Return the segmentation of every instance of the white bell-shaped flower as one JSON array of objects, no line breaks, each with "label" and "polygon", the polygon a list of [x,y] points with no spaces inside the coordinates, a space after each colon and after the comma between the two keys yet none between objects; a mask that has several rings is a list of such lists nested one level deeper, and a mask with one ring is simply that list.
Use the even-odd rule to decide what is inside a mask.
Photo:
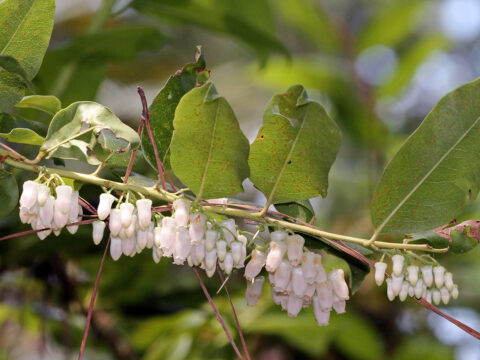
[{"label": "white bell-shaped flower", "polygon": [[197,265],[201,264],[204,260],[206,251],[205,250],[205,243],[203,239],[200,243],[195,246],[195,256],[197,261]]},{"label": "white bell-shaped flower", "polygon": [[144,230],[148,228],[151,222],[152,212],[152,201],[149,199],[140,199],[136,201],[137,215],[138,222],[139,228]]},{"label": "white bell-shaped flower", "polygon": [[93,241],[95,245],[99,245],[103,238],[104,232],[106,226],[105,222],[101,221],[96,221],[92,223],[93,228],[92,235]]},{"label": "white bell-shaped flower", "polygon": [[454,287],[453,276],[451,272],[448,272],[444,274],[444,284],[446,288],[450,291],[452,291],[453,287]]},{"label": "white bell-shaped flower", "polygon": [[425,299],[428,303],[432,303],[432,292],[433,291],[430,290],[426,291],[425,295]]},{"label": "white bell-shaped flower", "polygon": [[110,214],[113,203],[115,201],[115,197],[109,193],[102,193],[100,196],[99,200],[99,204],[97,210],[98,219],[101,220],[105,220]]},{"label": "white bell-shaped flower", "polygon": [[441,294],[439,290],[438,289],[434,289],[432,292],[432,296],[433,302],[435,305],[439,305],[441,301]]},{"label": "white bell-shaped flower", "polygon": [[117,237],[119,235],[121,228],[122,230],[121,217],[121,213],[119,209],[112,209],[110,213],[109,225],[109,229],[111,234],[113,237]]},{"label": "white bell-shaped flower", "polygon": [[307,251],[303,253],[302,258],[302,263],[301,265],[305,279],[307,283],[313,283],[315,280],[317,273],[317,267],[315,263],[316,254],[312,252],[308,251]]},{"label": "white bell-shaped flower", "polygon": [[160,246],[165,256],[169,257],[173,255],[175,245],[176,237],[176,219],[169,217],[164,217],[162,220],[162,228],[159,241],[160,242]]},{"label": "white bell-shaped flower", "polygon": [[125,235],[126,238],[130,238],[134,236],[136,232],[137,228],[137,224],[138,218],[137,220],[137,215],[133,214],[131,220],[129,227],[123,228]]},{"label": "white bell-shaped flower", "polygon": [[282,241],[286,241],[288,236],[288,235],[285,231],[279,230],[275,231],[273,231],[270,235],[271,242],[272,241],[280,242]]},{"label": "white bell-shaped flower", "polygon": [[449,290],[445,287],[444,287],[440,289],[441,298],[443,303],[446,305],[448,304],[450,300],[450,295],[451,297]]},{"label": "white bell-shaped flower", "polygon": [[188,230],[184,228],[177,228],[177,237],[175,242],[174,259],[174,264],[180,265],[184,264],[184,263],[190,252],[191,248],[191,241],[189,235]]},{"label": "white bell-shaped flower", "polygon": [[269,252],[266,259],[266,270],[270,272],[275,272],[282,260],[286,252],[287,248],[285,241],[271,241],[270,243]]},{"label": "white bell-shaped flower", "polygon": [[214,249],[210,251],[208,251],[206,252],[205,257],[205,266],[207,270],[212,270],[213,268],[213,272],[216,268],[217,258],[216,250]]},{"label": "white bell-shaped flower", "polygon": [[234,264],[235,265],[239,265],[241,261],[242,257],[242,251],[243,245],[242,243],[238,241],[235,241],[230,244],[232,256]]},{"label": "white bell-shaped flower", "polygon": [[328,281],[316,285],[316,294],[317,300],[321,309],[324,311],[330,311],[333,305],[333,301],[334,297],[333,291]]},{"label": "white bell-shaped flower", "polygon": [[404,281],[402,285],[401,289],[399,293],[399,300],[403,302],[407,298],[410,285],[409,282],[405,281]]},{"label": "white bell-shaped flower", "polygon": [[342,299],[336,296],[334,296],[333,302],[332,306],[336,313],[339,314],[345,313],[346,303],[345,299]]},{"label": "white bell-shaped flower", "polygon": [[148,230],[148,236],[147,241],[146,248],[150,249],[151,248],[154,246],[154,227],[153,223],[151,223]]},{"label": "white bell-shaped flower", "polygon": [[58,199],[56,199],[55,202],[54,217],[54,221],[56,225],[57,228],[60,229],[64,227],[68,222],[69,218],[69,214],[61,211],[57,208],[57,203]]},{"label": "white bell-shaped flower", "polygon": [[253,278],[253,281],[247,281],[246,297],[247,305],[250,306],[255,306],[259,299],[261,295],[262,288],[266,277],[260,276]]},{"label": "white bell-shaped flower", "polygon": [[423,279],[418,279],[418,280],[415,286],[415,296],[416,298],[420,298],[423,296],[424,288],[424,283]]},{"label": "white bell-shaped flower", "polygon": [[396,295],[393,290],[392,284],[392,280],[391,278],[387,278],[386,280],[387,288],[387,299],[388,297],[389,301],[393,301],[395,299]]},{"label": "white bell-shaped flower", "polygon": [[291,279],[292,271],[292,266],[288,261],[284,260],[283,260],[274,274],[275,284],[275,286],[278,290],[285,291]]},{"label": "white bell-shaped flower", "polygon": [[459,294],[458,287],[457,285],[454,285],[453,289],[451,291],[451,295],[453,299],[457,299]]},{"label": "white bell-shaped flower", "polygon": [[327,326],[329,322],[330,314],[330,310],[325,311],[322,308],[319,301],[318,296],[314,296],[312,302],[313,306],[313,310],[315,318],[319,326]]},{"label": "white bell-shaped flower", "polygon": [[289,317],[296,317],[301,310],[303,306],[303,302],[302,298],[298,297],[293,294],[292,294],[288,296],[287,309],[287,313]]},{"label": "white bell-shaped flower", "polygon": [[224,237],[228,244],[235,240],[237,232],[236,229],[235,220],[233,219],[228,219],[223,221],[219,224],[222,228],[223,233]]},{"label": "white bell-shaped flower", "polygon": [[339,298],[345,300],[349,298],[349,290],[344,278],[344,273],[342,269],[336,269],[331,271],[328,275],[328,279],[335,295]]},{"label": "white bell-shaped flower", "polygon": [[217,231],[213,230],[207,230],[205,236],[205,245],[206,251],[210,251],[216,248],[216,242],[219,237],[219,233]]},{"label": "white bell-shaped flower", "polygon": [[412,286],[415,286],[418,280],[419,276],[419,268],[416,266],[412,265],[407,267],[407,276],[408,280]]},{"label": "white bell-shaped flower", "polygon": [[110,254],[113,260],[115,261],[119,259],[121,257],[122,253],[122,241],[120,238],[111,236],[110,249]]},{"label": "white bell-shaped flower", "polygon": [[206,274],[208,278],[212,278],[214,275],[216,271],[216,267],[214,267],[210,269],[208,268],[205,269]]},{"label": "white bell-shaped flower", "polygon": [[142,230],[143,229],[138,229],[136,235],[137,242],[137,246],[140,251],[144,249],[146,247],[148,240],[149,227],[146,228],[148,229]]},{"label": "white bell-shaped flower", "polygon": [[288,237],[286,241],[287,245],[287,255],[290,262],[293,266],[295,266],[299,265],[302,259],[303,253],[304,239],[302,236],[298,235],[293,235]]},{"label": "white bell-shaped flower", "polygon": [[135,208],[133,204],[129,203],[122,203],[120,206],[121,220],[121,224],[123,228],[128,228],[131,224],[133,215]]},{"label": "white bell-shaped flower", "polygon": [[39,208],[39,218],[41,219],[43,226],[48,227],[50,227],[52,223],[54,217],[55,203],[55,199],[54,197],[50,195],[45,202],[44,205]]},{"label": "white bell-shaped flower", "polygon": [[231,273],[233,269],[233,258],[231,253],[229,252],[225,255],[224,262],[224,270],[227,275],[231,274]]},{"label": "white bell-shaped flower", "polygon": [[395,296],[399,295],[399,294],[401,290],[404,278],[404,275],[402,274],[399,276],[392,274],[392,289],[394,293]]},{"label": "white bell-shaped flower", "polygon": [[37,202],[40,207],[44,206],[50,194],[50,191],[48,187],[43,184],[38,184],[37,189]]},{"label": "white bell-shaped flower", "polygon": [[201,213],[197,213],[195,214],[191,214],[190,217],[190,221],[189,232],[192,243],[193,244],[199,243],[203,238],[205,234],[206,228],[206,219],[207,219],[206,215],[205,215]]},{"label": "white bell-shaped flower", "polygon": [[438,289],[442,288],[444,283],[444,279],[445,269],[443,266],[436,266],[433,268],[434,280],[435,284]]},{"label": "white bell-shaped flower", "polygon": [[155,263],[158,264],[160,261],[162,256],[160,255],[161,253],[161,249],[157,248],[159,247],[154,247],[152,250],[152,256]]},{"label": "white bell-shaped flower", "polygon": [[387,266],[387,264],[383,262],[376,262],[375,265],[375,281],[378,286],[381,286],[383,283],[385,278],[385,274]]},{"label": "white bell-shaped flower", "polygon": [[[243,235],[239,235],[237,239],[242,245],[241,250],[241,255],[240,259],[237,264],[234,260],[234,264],[235,268],[239,269],[244,267],[245,266],[245,262],[247,255],[247,242],[248,244],[247,238]],[[231,246],[235,243],[233,241],[230,246]],[[232,255],[233,257],[233,252]]]},{"label": "white bell-shaped flower", "polygon": [[424,282],[425,283],[427,287],[431,287],[433,284],[433,273],[432,266],[428,265],[429,266],[423,266],[421,269]]},{"label": "white bell-shaped flower", "polygon": [[397,255],[399,254],[392,256],[392,261],[393,267],[392,271],[393,275],[397,276],[397,277],[401,275],[403,271],[404,259],[405,258],[401,255]]},{"label": "white bell-shaped flower", "polygon": [[[317,268],[317,274],[315,279],[315,283],[318,284],[322,283],[328,280],[328,277],[326,272],[323,266],[320,261],[320,264],[316,266]],[[317,257],[315,260],[314,258],[314,263],[316,263],[316,262]],[[316,254],[319,256],[321,255]]]},{"label": "white bell-shaped flower", "polygon": [[408,296],[410,297],[414,297],[415,295],[415,286],[412,286],[410,283],[408,290]]},{"label": "white bell-shaped flower", "polygon": [[223,240],[221,240],[216,242],[216,248],[217,256],[219,261],[224,261],[225,256],[227,252],[227,242]]},{"label": "white bell-shaped flower", "polygon": [[122,251],[124,255],[129,256],[130,256],[136,252],[136,242],[134,237],[128,237],[124,239],[122,239]]},{"label": "white bell-shaped flower", "polygon": [[33,207],[33,206],[37,204],[38,190],[38,183],[30,180],[23,183],[23,189],[19,202],[20,202],[20,206],[29,209]]},{"label": "white bell-shaped flower", "polygon": [[313,296],[316,290],[316,284],[312,283],[313,284],[307,284],[303,296],[304,306],[307,304],[311,304]]},{"label": "white bell-shaped flower", "polygon": [[182,198],[174,201],[172,205],[174,210],[175,210],[174,216],[178,227],[186,227],[188,223],[189,219],[190,211],[191,201]]},{"label": "white bell-shaped flower", "polygon": [[[19,216],[20,219],[23,224],[30,224],[32,220],[32,215],[28,210],[28,209],[24,207],[20,207]],[[33,217],[35,217],[34,215]],[[53,217],[53,214],[52,215]]]},{"label": "white bell-shaped flower", "polygon": [[71,200],[69,211],[69,221],[71,222],[77,219],[79,211],[78,209],[79,207],[79,192],[77,191],[72,191]]},{"label": "white bell-shaped flower", "polygon": [[271,295],[273,300],[276,305],[280,305],[283,297],[285,296],[284,294],[280,292],[276,292],[273,288],[273,286],[271,286]]},{"label": "white bell-shaped flower", "polygon": [[247,265],[245,269],[244,275],[247,280],[250,281],[258,275],[261,271],[266,261],[266,255],[261,251],[257,249],[254,249],[251,254],[251,258]]},{"label": "white bell-shaped flower", "polygon": [[292,289],[294,294],[298,297],[302,298],[307,285],[302,268],[302,267],[299,266],[292,269],[291,275]]},{"label": "white bell-shaped flower", "polygon": [[57,196],[55,202],[55,210],[67,215],[68,216],[70,209],[72,199],[73,189],[69,186],[65,185],[61,185],[61,186],[56,187],[55,192],[56,190]]}]

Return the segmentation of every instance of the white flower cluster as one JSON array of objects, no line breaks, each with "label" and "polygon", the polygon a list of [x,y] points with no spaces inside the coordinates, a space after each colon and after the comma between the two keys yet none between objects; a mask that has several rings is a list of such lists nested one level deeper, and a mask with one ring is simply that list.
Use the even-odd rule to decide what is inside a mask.
[{"label": "white flower cluster", "polygon": [[[34,230],[47,229],[47,230],[37,232],[38,237],[42,240],[53,232],[57,237],[60,233],[62,228],[68,224],[77,222],[81,220],[83,214],[83,210],[79,203],[79,195],[78,191],[74,191],[70,186],[64,185],[56,186],[54,189],[56,197],[53,196],[49,186],[33,181],[26,181],[23,185],[23,190],[20,199],[20,210],[19,214],[21,222],[26,224],[30,224]],[[71,225],[66,228],[71,234],[75,234],[78,229],[78,225]]]},{"label": "white flower cluster", "polygon": [[321,255],[304,249],[304,239],[299,235],[289,235],[283,231],[273,231],[271,235],[271,240],[266,253],[257,249],[253,250],[251,259],[245,269],[245,276],[247,280],[247,287],[246,296],[248,305],[253,306],[258,301],[265,278],[259,275],[264,265],[267,271],[272,295],[274,302],[287,312],[289,317],[296,317],[301,310],[313,304],[313,308],[316,320],[320,326],[327,326],[332,308],[339,314],[345,312],[346,301],[349,297],[349,290],[344,278],[343,270],[339,269],[332,270],[328,275],[322,265]]},{"label": "white flower cluster", "polygon": [[[441,266],[436,266],[426,265],[420,268],[414,265],[410,265],[404,269],[404,256],[395,254],[392,258],[392,273],[391,278],[386,278],[387,288],[387,296],[390,301],[394,300],[397,295],[402,302],[408,297],[424,298],[430,303],[438,305],[442,302],[447,305],[451,298],[457,299],[458,295],[458,287],[453,281],[453,277],[451,272],[445,272],[445,268]],[[387,264],[383,262],[375,262],[375,280],[378,286],[382,285],[385,279],[385,273],[387,268]]]}]

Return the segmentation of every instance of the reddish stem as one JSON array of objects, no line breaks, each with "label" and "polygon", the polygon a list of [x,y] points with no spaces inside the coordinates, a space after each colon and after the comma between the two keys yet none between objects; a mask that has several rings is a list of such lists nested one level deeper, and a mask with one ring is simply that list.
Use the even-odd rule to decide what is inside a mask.
[{"label": "reddish stem", "polygon": [[21,158],[25,158],[23,156],[13,149],[11,148],[7,145],[1,142],[0,141],[0,146],[13,153]]}]

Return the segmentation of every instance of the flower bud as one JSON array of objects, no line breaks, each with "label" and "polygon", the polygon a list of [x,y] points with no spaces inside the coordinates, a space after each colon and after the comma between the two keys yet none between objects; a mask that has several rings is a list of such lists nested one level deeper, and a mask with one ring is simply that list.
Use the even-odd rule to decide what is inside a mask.
[{"label": "flower bud", "polygon": [[410,285],[409,282],[405,281],[404,280],[401,289],[399,293],[399,300],[403,302],[407,298]]},{"label": "flower bud", "polygon": [[404,277],[402,273],[400,276],[393,275],[392,273],[392,289],[395,296],[399,295],[399,294],[401,290],[404,278]]},{"label": "flower bud", "polygon": [[206,250],[205,252],[205,247],[204,240],[202,240],[201,243],[196,245],[195,248],[195,257],[197,261],[197,264],[195,265],[198,265],[204,261]]},{"label": "flower bud", "polygon": [[413,297],[415,296],[415,286],[412,286],[410,283],[408,290],[408,296]]},{"label": "flower bud", "polygon": [[271,241],[270,244],[270,249],[266,259],[266,270],[270,272],[275,272],[282,260],[287,249],[286,244],[285,242],[281,241]]},{"label": "flower bud", "polygon": [[189,232],[192,243],[193,244],[199,243],[201,241],[205,234],[206,226],[206,215],[205,215],[201,213],[198,213],[190,215],[190,223]]},{"label": "flower bud", "polygon": [[426,291],[425,295],[425,299],[428,303],[432,303],[432,292],[433,291],[430,290]]},{"label": "flower bud", "polygon": [[206,268],[206,275],[210,278],[212,278],[216,271],[216,267],[214,267],[210,269],[208,268]]},{"label": "flower bud", "polygon": [[296,317],[301,310],[303,305],[303,300],[293,294],[292,294],[288,296],[287,309],[287,313],[289,317]]},{"label": "flower bud", "polygon": [[286,296],[284,294],[280,292],[276,292],[273,288],[273,286],[271,286],[271,295],[273,300],[276,305],[280,305],[282,301],[282,298]]},{"label": "flower bud", "polygon": [[338,298],[337,296],[334,296],[333,303],[333,308],[337,314],[340,314],[345,313],[346,302],[345,299]]},{"label": "flower bud", "polygon": [[233,241],[234,241],[237,233],[234,219],[228,219],[223,221],[219,224],[222,228],[223,234],[228,245],[229,244]]},{"label": "flower bud", "polygon": [[325,311],[321,308],[318,297],[314,295],[313,300],[313,310],[315,318],[319,326],[327,326],[329,322],[330,314],[330,310]]},{"label": "flower bud", "polygon": [[223,240],[221,240],[216,242],[216,246],[217,256],[219,261],[224,261],[225,256],[227,252],[227,242]]},{"label": "flower bud", "polygon": [[216,246],[216,242],[219,237],[219,233],[217,231],[211,230],[207,230],[205,236],[205,245],[206,251],[212,251]]},{"label": "flower bud", "polygon": [[30,180],[23,183],[23,189],[19,202],[20,202],[20,206],[25,208],[28,209],[32,208],[36,203],[37,205],[38,189],[38,184],[35,182]]},{"label": "flower bud", "polygon": [[67,215],[68,216],[70,209],[72,198],[73,193],[73,189],[69,186],[65,185],[61,185],[61,186],[56,187],[55,192],[56,190],[57,195],[55,203],[55,210]]},{"label": "flower bud", "polygon": [[121,257],[122,253],[122,241],[120,238],[111,236],[110,248],[110,252],[111,256],[114,261],[118,260]]},{"label": "flower bud", "polygon": [[147,238],[146,248],[150,249],[151,248],[153,247],[154,243],[154,226],[152,222],[149,227],[147,235],[148,235]]},{"label": "flower bud", "polygon": [[254,249],[251,254],[251,258],[247,265],[245,269],[244,275],[247,280],[249,281],[256,277],[260,272],[265,264],[266,260],[266,257],[264,253],[256,249]]},{"label": "flower bud", "polygon": [[393,301],[394,300],[396,296],[393,290],[392,284],[392,280],[391,278],[387,278],[386,280],[387,288],[387,299],[388,297],[389,301]]},{"label": "flower bud", "polygon": [[276,272],[274,273],[275,285],[276,288],[282,291],[286,290],[291,278],[292,271],[292,267],[288,261],[284,260],[283,260],[279,266]]},{"label": "flower bud", "polygon": [[423,266],[421,269],[423,278],[425,283],[427,287],[431,287],[433,283],[433,275],[432,266]]},{"label": "flower bud", "polygon": [[234,265],[239,265],[242,258],[242,249],[243,245],[242,243],[238,241],[235,241],[230,244],[231,248],[232,257]]},{"label": "flower bud", "polygon": [[122,227],[121,220],[121,213],[119,209],[112,209],[110,213],[109,226],[110,232],[113,237],[117,237],[119,234]]},{"label": "flower bud", "polygon": [[337,270],[332,270],[328,275],[328,279],[335,295],[339,298],[345,300],[349,298],[349,290],[344,278],[344,273],[342,269],[335,269]]},{"label": "flower bud", "polygon": [[317,268],[314,262],[316,254],[312,252],[308,251],[307,251],[303,253],[302,258],[302,263],[301,265],[305,279],[307,283],[313,283],[315,280],[317,273]]},{"label": "flower bud", "polygon": [[419,267],[415,266],[412,265],[407,267],[407,274],[408,280],[412,286],[415,286],[418,280]]},{"label": "flower bud", "polygon": [[188,230],[184,228],[179,228],[177,231],[177,235],[175,243],[174,258],[174,264],[180,265],[184,264],[184,263],[190,252],[191,248],[191,241],[189,235]]},{"label": "flower bud", "polygon": [[224,270],[227,275],[228,275],[232,272],[233,268],[233,258],[231,253],[229,252],[227,253],[226,254],[224,260]]},{"label": "flower bud", "polygon": [[127,228],[131,225],[133,213],[135,209],[134,205],[130,203],[122,203],[120,206],[121,219],[121,223],[122,227]]},{"label": "flower bud", "polygon": [[286,241],[287,245],[287,255],[290,262],[293,266],[295,266],[299,265],[302,259],[303,253],[304,239],[302,236],[298,235],[293,235],[288,237]]},{"label": "flower bud", "polygon": [[419,298],[423,297],[424,287],[424,282],[422,279],[418,279],[418,280],[415,286],[415,297],[419,299]]},{"label": "flower bud", "polygon": [[303,296],[304,306],[305,308],[305,304],[307,304],[309,305],[312,301],[313,296],[316,290],[316,285],[312,283],[313,284],[307,284]]},{"label": "flower bud", "polygon": [[266,277],[260,276],[257,277],[252,280],[254,281],[247,281],[246,298],[248,307],[249,306],[255,306],[259,299],[261,295],[262,288]]},{"label": "flower bud", "polygon": [[446,306],[449,303],[450,299],[450,294],[449,290],[445,287],[444,287],[440,289],[441,299],[442,297],[442,301]]},{"label": "flower bud", "polygon": [[432,291],[432,294],[433,302],[435,305],[439,305],[441,300],[441,294],[439,290],[437,289],[436,289]]},{"label": "flower bud", "polygon": [[334,295],[331,287],[328,281],[316,285],[316,296],[318,303],[320,307],[323,311],[330,311],[333,305],[333,301]]},{"label": "flower bud", "polygon": [[43,206],[46,202],[50,194],[50,191],[48,187],[42,184],[38,184],[37,187],[37,202],[40,207]]},{"label": "flower bud", "polygon": [[452,291],[453,287],[454,287],[453,276],[451,272],[446,272],[444,276],[444,284],[446,288],[450,291]]},{"label": "flower bud", "polygon": [[112,195],[108,193],[103,193],[100,195],[99,204],[97,210],[98,219],[101,220],[105,220],[110,214],[112,205],[115,199],[116,198]]},{"label": "flower bud", "polygon": [[291,276],[292,288],[293,292],[297,297],[302,298],[304,294],[307,284],[305,280],[304,275],[302,268],[302,267],[299,266],[292,269]]},{"label": "flower bud", "polygon": [[66,214],[57,209],[57,207],[56,205],[58,200],[59,199],[55,200],[54,220],[57,228],[59,229],[63,228],[67,224],[69,219],[68,212]]},{"label": "flower bud", "polygon": [[125,237],[129,238],[134,236],[136,232],[137,224],[137,215],[133,214],[131,220],[130,224],[127,228],[123,228],[125,235]]},{"label": "flower bud", "polygon": [[385,274],[387,266],[387,264],[383,262],[376,262],[375,265],[375,280],[377,285],[380,286],[383,284],[385,278]]},{"label": "flower bud", "polygon": [[[234,263],[235,268],[239,269],[244,267],[245,262],[247,254],[247,238],[243,235],[239,235],[237,239],[242,245],[240,251],[240,259],[238,263]],[[234,245],[233,241],[230,246]],[[232,256],[234,255],[232,252]],[[233,247],[232,250],[233,252]]]},{"label": "flower bud", "polygon": [[458,290],[458,286],[456,285],[454,285],[453,289],[451,291],[451,295],[453,299],[457,299],[459,294]]},{"label": "flower bud", "polygon": [[172,205],[175,211],[174,216],[178,227],[186,227],[188,223],[190,211],[191,201],[182,198],[174,201]]},{"label": "flower bud", "polygon": [[[214,249],[205,253],[205,266],[207,270],[212,270],[213,268],[213,272],[216,268],[217,257],[216,250]],[[251,280],[249,279],[247,278],[247,280]]]},{"label": "flower bud", "polygon": [[103,238],[105,227],[106,226],[105,222],[101,221],[96,221],[92,223],[93,228],[92,235],[93,241],[95,245],[101,244],[100,243]]},{"label": "flower bud", "polygon": [[151,209],[152,205],[152,201],[149,199],[140,199],[136,201],[137,213],[138,224],[141,230],[142,229],[147,229],[151,221],[152,213]]},{"label": "flower bud", "polygon": [[52,223],[54,216],[54,211],[55,199],[54,197],[50,195],[45,202],[44,205],[39,208],[39,218],[41,219],[43,226],[48,227],[50,227]]},{"label": "flower bud", "polygon": [[402,274],[403,270],[404,261],[404,257],[401,255],[395,255],[392,257],[393,269],[393,275],[397,276],[398,277]]},{"label": "flower bud", "polygon": [[444,283],[444,278],[445,268],[442,266],[437,266],[433,268],[434,278],[435,284],[438,289],[442,288]]},{"label": "flower bud", "polygon": [[136,234],[137,242],[137,247],[140,251],[144,249],[146,247],[148,240],[149,227],[146,228],[148,229],[142,230],[143,229],[138,229]]},{"label": "flower bud", "polygon": [[134,237],[127,237],[121,241],[122,243],[122,251],[124,255],[129,256],[133,255],[136,251],[136,242]]}]

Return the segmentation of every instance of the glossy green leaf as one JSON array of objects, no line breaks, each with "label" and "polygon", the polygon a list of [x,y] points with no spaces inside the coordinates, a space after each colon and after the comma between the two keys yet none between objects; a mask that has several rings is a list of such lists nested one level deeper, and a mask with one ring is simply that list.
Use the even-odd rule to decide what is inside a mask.
[{"label": "glossy green leaf", "polygon": [[44,142],[44,138],[32,129],[25,126],[29,123],[26,121],[17,119],[13,116],[9,114],[0,114],[0,138],[4,139],[10,142],[20,143],[34,145],[40,145]]},{"label": "glossy green leaf", "polygon": [[137,148],[140,140],[136,132],[118,119],[108,108],[93,102],[76,102],[56,113],[51,122],[45,142],[41,148],[42,151],[48,152],[48,158],[53,157],[84,160],[91,164],[95,165],[107,160],[114,154],[122,154]]},{"label": "glossy green leaf", "polygon": [[[48,45],[53,25],[55,4],[53,0],[26,0],[22,1],[14,0],[5,0],[0,3],[0,27],[2,30],[0,33],[0,56],[9,56],[15,58],[26,74],[27,80],[32,80],[39,68]],[[20,76],[11,73],[2,68],[0,70],[0,91],[3,95],[0,98],[0,111],[3,111],[11,107],[21,99],[25,90],[25,86],[24,82]]]},{"label": "glossy green leaf", "polygon": [[0,55],[0,68],[2,68],[8,72],[20,76],[26,86],[32,89],[33,87],[31,83],[28,78],[28,74],[26,72],[20,64],[16,59],[10,56],[6,55]]},{"label": "glossy green leaf", "polygon": [[480,104],[477,100],[480,96],[480,80],[476,80],[458,88],[441,99],[418,128],[408,139],[387,166],[378,186],[372,205],[371,215],[376,232],[401,232],[408,233],[421,232],[448,223],[459,215],[465,205],[477,196],[480,184],[480,163],[477,158],[480,151]]},{"label": "glossy green leaf", "polygon": [[3,217],[9,214],[16,207],[18,202],[19,194],[17,183],[15,177],[9,172],[5,170],[0,170],[0,201],[2,205],[0,208],[0,217]]},{"label": "glossy green leaf", "polygon": [[18,103],[15,106],[19,108],[31,108],[39,110],[47,113],[53,115],[61,109],[61,103],[59,99],[52,95],[45,95],[47,96],[39,95],[34,95],[30,96],[26,96]]},{"label": "glossy green leaf", "polygon": [[264,114],[263,125],[251,147],[249,162],[251,173],[250,177],[255,186],[264,193],[269,200],[274,203],[288,202],[307,199],[318,196],[326,196],[328,184],[328,174],[339,149],[341,137],[339,128],[329,117],[322,106],[318,103],[309,99],[304,88],[300,84],[289,88],[286,93],[273,96]]},{"label": "glossy green leaf", "polygon": [[249,143],[239,126],[238,122],[228,102],[217,94],[212,82],[195,88],[182,97],[178,105],[174,120],[174,131],[171,144],[171,162],[172,168],[177,177],[195,193],[199,199],[226,197],[243,192],[242,182],[249,174],[248,161]]},{"label": "glossy green leaf", "polygon": [[[150,121],[152,133],[161,159],[166,168],[170,168],[170,157],[169,150],[173,132],[173,121],[176,108],[181,98],[189,91],[194,88],[198,81],[198,73],[205,69],[205,62],[200,48],[198,48],[195,58],[195,62],[187,64],[179,71],[172,75],[154,99],[149,108],[150,112]],[[146,130],[144,130],[142,136],[142,148],[146,158],[150,165],[156,170],[157,168],[153,147]]]},{"label": "glossy green leaf", "polygon": [[276,209],[280,212],[284,214],[288,215],[294,218],[299,219],[306,222],[310,222],[315,215],[314,210],[309,200],[300,200],[296,201],[287,203],[282,203],[274,204]]},{"label": "glossy green leaf", "polygon": [[458,230],[453,230],[450,234],[452,242],[451,243],[451,248],[452,252],[457,253],[464,253],[470,251],[478,245],[478,240],[474,238],[468,236],[468,230],[463,232]]}]

